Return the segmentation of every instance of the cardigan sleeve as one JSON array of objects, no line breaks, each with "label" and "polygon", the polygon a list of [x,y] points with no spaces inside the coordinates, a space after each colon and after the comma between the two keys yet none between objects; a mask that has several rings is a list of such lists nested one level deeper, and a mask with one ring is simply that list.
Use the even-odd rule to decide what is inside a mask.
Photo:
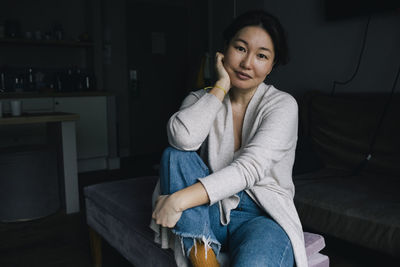
[{"label": "cardigan sleeve", "polygon": [[206,93],[192,92],[186,97],[181,106],[179,111],[172,115],[167,124],[167,132],[169,144],[177,149],[185,151],[194,151],[198,149],[207,137],[218,112],[222,106],[222,102],[217,97],[212,94]]},{"label": "cardigan sleeve", "polygon": [[[296,146],[297,138],[298,114],[298,109],[296,101],[291,96],[281,99],[271,110],[266,110],[258,127],[254,135],[242,149],[241,154],[230,164],[226,167],[206,177],[199,179],[207,191],[211,205],[218,201],[233,195],[242,190],[249,189],[267,176],[268,172],[290,152],[291,154]],[[288,168],[292,168],[292,166],[284,166]]]}]

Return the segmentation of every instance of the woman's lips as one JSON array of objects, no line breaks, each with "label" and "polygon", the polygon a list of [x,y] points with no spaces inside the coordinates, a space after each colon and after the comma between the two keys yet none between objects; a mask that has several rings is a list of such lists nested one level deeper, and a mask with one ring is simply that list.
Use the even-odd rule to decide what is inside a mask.
[{"label": "woman's lips", "polygon": [[251,76],[247,74],[242,72],[236,71],[236,74],[238,78],[242,80],[246,80],[251,79]]}]

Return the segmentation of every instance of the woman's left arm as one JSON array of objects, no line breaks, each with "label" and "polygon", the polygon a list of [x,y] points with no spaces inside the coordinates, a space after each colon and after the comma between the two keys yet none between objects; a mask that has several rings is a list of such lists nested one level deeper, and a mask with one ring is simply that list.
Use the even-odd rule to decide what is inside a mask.
[{"label": "woman's left arm", "polygon": [[183,211],[187,209],[209,203],[209,200],[207,192],[201,183],[197,182],[197,183],[176,192],[170,195],[161,195],[158,199],[152,215],[152,217],[156,222],[158,224],[170,228],[174,227],[180,218]]}]

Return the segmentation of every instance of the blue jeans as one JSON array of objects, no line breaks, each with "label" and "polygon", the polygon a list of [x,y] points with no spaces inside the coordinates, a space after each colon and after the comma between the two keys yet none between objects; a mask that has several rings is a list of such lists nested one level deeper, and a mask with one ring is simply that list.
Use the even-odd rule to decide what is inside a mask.
[{"label": "blue jeans", "polygon": [[[226,226],[221,224],[219,207],[218,203],[211,206],[207,205],[198,206],[184,211],[180,219],[172,231],[181,238],[187,257],[197,238],[198,239],[209,244],[217,256],[221,250],[229,252],[230,266],[293,266],[294,262],[293,250],[289,238],[283,229],[249,197],[245,190],[238,193],[240,202],[237,208],[231,211],[230,223]],[[164,151],[161,161],[160,178],[161,194],[170,194],[196,183],[197,179],[209,175],[209,170],[197,153],[181,151],[170,147]]]}]

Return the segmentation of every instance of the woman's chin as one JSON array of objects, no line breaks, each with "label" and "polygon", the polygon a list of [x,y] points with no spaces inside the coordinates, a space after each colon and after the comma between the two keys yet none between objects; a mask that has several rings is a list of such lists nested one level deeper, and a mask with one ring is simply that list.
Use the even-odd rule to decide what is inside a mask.
[{"label": "woman's chin", "polygon": [[256,88],[257,87],[259,86],[257,85],[241,82],[235,82],[233,83],[232,84],[232,88],[235,88],[239,90],[247,90],[251,91],[251,90]]}]

